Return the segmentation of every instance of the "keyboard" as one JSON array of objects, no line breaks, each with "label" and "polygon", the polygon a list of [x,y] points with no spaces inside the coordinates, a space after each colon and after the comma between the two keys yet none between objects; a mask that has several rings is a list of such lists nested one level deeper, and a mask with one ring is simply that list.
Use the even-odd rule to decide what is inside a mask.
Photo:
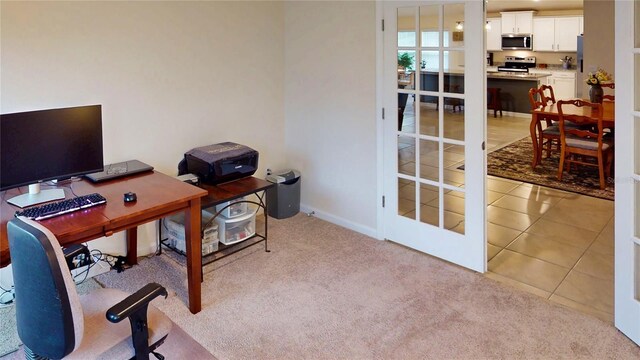
[{"label": "keyboard", "polygon": [[107,202],[104,197],[97,193],[87,195],[79,196],[71,199],[67,199],[32,207],[15,213],[15,217],[22,216],[35,220],[41,220],[73,212],[87,208],[103,204]]}]

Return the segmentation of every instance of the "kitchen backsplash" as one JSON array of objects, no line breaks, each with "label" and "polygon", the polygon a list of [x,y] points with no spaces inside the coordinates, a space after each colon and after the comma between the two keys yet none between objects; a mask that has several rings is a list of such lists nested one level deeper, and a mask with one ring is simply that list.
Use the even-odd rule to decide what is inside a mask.
[{"label": "kitchen backsplash", "polygon": [[571,69],[575,69],[577,64],[576,59],[576,52],[540,52],[528,51],[515,50],[511,51],[494,51],[493,53],[494,65],[498,66],[500,64],[504,63],[505,56],[512,56],[523,57],[536,56],[536,65],[545,64],[550,68],[562,68],[562,62],[559,60],[567,56],[572,56]]}]

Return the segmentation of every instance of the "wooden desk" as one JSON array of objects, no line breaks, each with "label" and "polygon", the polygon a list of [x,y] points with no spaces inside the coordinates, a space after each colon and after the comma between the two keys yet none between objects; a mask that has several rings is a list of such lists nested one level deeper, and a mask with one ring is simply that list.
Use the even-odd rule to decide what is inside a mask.
[{"label": "wooden desk", "polygon": [[[195,314],[201,310],[201,251],[200,247],[201,197],[206,196],[207,191],[180,181],[174,178],[158,172],[149,172],[95,184],[85,180],[60,185],[64,190],[68,198],[76,195],[82,195],[98,192],[107,199],[107,204],[40,221],[55,235],[62,246],[85,242],[125,230],[127,235],[127,261],[131,264],[137,263],[137,226],[185,210],[185,230],[190,240],[186,242],[189,303],[189,310]],[[6,225],[18,208],[9,204],[4,200],[27,191],[26,187],[2,192],[0,245],[0,267],[7,266],[10,262]],[[137,193],[137,201],[132,203],[124,203],[123,194],[130,191]]]},{"label": "wooden desk", "polygon": [[[538,158],[538,143],[536,131],[537,125],[543,118],[547,117],[557,119],[559,114],[556,104],[551,104],[543,108],[532,111],[532,119],[530,125],[530,130],[533,146],[533,155],[532,168],[539,164],[541,159]],[[607,101],[603,101],[603,126],[606,128],[614,128],[615,124],[615,102]],[[592,109],[589,107],[578,107],[571,105],[563,105],[563,113],[566,114],[578,115],[590,117],[592,116]]]}]

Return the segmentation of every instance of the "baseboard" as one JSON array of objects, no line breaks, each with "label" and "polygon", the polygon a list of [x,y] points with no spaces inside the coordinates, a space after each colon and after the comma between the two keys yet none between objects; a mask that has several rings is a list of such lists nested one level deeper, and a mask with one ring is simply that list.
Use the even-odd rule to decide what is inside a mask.
[{"label": "baseboard", "polygon": [[346,228],[371,237],[377,239],[381,240],[383,239],[378,237],[378,233],[376,229],[356,223],[338,216],[325,212],[303,204],[301,204],[300,207],[301,211],[308,214],[312,213],[315,217]]}]

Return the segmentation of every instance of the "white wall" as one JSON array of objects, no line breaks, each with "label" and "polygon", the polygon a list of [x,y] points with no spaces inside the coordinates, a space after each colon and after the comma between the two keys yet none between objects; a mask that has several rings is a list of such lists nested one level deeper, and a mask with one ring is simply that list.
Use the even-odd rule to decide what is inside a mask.
[{"label": "white wall", "polygon": [[[601,68],[610,74],[615,81],[615,6],[614,2],[605,1],[585,0],[584,5],[584,77],[585,80],[589,72],[596,72],[598,68]],[[589,88],[584,81],[578,85],[583,87],[582,94],[588,94]],[[609,90],[605,90],[605,94],[611,94]]]},{"label": "white wall", "polygon": [[289,163],[302,171],[302,205],[307,210],[314,210],[318,216],[371,235],[375,235],[377,198],[376,193],[376,96],[375,92],[376,70],[376,39],[375,2],[287,2],[285,6],[285,97],[286,139]]},{"label": "white wall", "polygon": [[[280,168],[286,165],[284,118],[283,56],[284,36],[283,4],[278,2],[1,2],[0,80],[1,113],[90,104],[103,104],[104,159],[107,163],[137,158],[172,176],[183,153],[193,147],[224,141],[234,141],[251,146],[260,152],[260,169],[257,174],[263,177],[265,168]],[[140,228],[140,253],[144,255],[155,243],[155,230],[152,224]],[[96,247],[113,252],[124,252],[124,242],[109,240]]]},{"label": "white wall", "polygon": [[183,153],[193,147],[228,140],[247,144],[260,151],[262,169],[282,164],[284,155],[283,84],[283,33],[282,4],[261,2],[36,2],[2,2],[1,44],[2,112],[98,103],[103,105],[104,150],[106,163],[136,158],[148,162],[162,171],[173,174]]},{"label": "white wall", "polygon": [[[252,146],[260,152],[260,176],[269,168],[296,167],[303,173],[302,207],[332,221],[372,235],[376,234],[376,197],[375,2],[1,2],[0,7],[0,113],[98,103],[103,105],[105,163],[137,158],[168,174],[175,174],[177,163],[185,151],[196,146],[229,140]],[[153,250],[155,238],[154,223],[139,228],[139,254]],[[112,253],[125,253],[123,234],[115,234],[115,239],[93,241],[93,246]]]}]

